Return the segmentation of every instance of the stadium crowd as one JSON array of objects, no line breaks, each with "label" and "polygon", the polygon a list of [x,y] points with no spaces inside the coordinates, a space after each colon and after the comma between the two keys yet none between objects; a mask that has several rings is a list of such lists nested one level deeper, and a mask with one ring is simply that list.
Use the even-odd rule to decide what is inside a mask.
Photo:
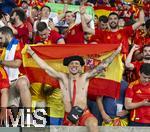
[{"label": "stadium crowd", "polygon": [[[0,0],[0,46],[1,50],[0,65],[0,103],[1,107],[0,116],[0,122],[2,126],[6,120],[6,113],[15,115],[18,114],[15,110],[20,107],[33,109],[32,111],[37,108],[45,108],[46,112],[47,125],[84,125],[89,127],[90,132],[97,132],[97,125],[108,126],[150,126],[150,0],[94,0],[44,0],[40,1],[34,0]],[[68,67],[69,74],[64,74],[56,71],[48,65],[31,48],[33,44],[42,45],[53,45],[100,44],[115,44],[120,45],[107,59],[103,61],[89,72],[81,74],[81,68],[85,63],[81,56],[71,56],[63,59],[63,65]],[[120,98],[118,99],[107,96],[98,96],[94,101],[87,98],[88,80],[105,70],[118,54],[122,54],[122,62],[124,66],[124,71],[120,85]],[[54,88],[47,84],[40,82],[31,83],[24,71],[22,56],[22,51],[25,45],[27,45],[27,51],[30,55],[45,72],[59,81],[60,88]],[[60,4],[64,7],[61,13],[53,12],[52,8],[49,3]],[[95,11],[95,15],[87,14],[87,7]],[[101,9],[105,10],[110,13],[97,13],[96,10],[102,11]],[[69,10],[69,6],[77,6],[73,10]],[[74,94],[74,87],[77,86],[76,95],[76,98]],[[71,116],[73,115],[78,117]]]}]

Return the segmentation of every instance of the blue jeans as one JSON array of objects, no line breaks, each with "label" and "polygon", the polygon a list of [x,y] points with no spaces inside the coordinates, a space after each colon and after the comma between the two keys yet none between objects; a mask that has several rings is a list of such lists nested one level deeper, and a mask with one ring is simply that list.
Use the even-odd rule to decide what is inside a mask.
[{"label": "blue jeans", "polygon": [[102,125],[102,119],[101,114],[99,110],[96,102],[91,100],[88,100],[88,104],[87,102],[88,106],[88,107],[91,113],[96,117],[98,121],[98,125]]}]

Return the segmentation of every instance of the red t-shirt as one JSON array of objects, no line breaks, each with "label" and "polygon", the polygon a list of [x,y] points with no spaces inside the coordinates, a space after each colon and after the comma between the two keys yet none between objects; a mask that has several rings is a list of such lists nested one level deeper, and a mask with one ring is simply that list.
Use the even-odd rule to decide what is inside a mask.
[{"label": "red t-shirt", "polygon": [[92,42],[103,43],[103,36],[100,36],[104,34],[103,33],[107,31],[99,29],[95,29],[95,35],[92,35],[89,41],[89,43]]},{"label": "red t-shirt", "polygon": [[143,8],[145,16],[146,17],[150,17],[150,10],[149,12],[150,6],[150,2],[148,1],[143,1]]},{"label": "red t-shirt", "polygon": [[142,36],[143,34],[141,30],[138,30],[135,32],[134,43],[141,46],[145,45],[150,44],[150,37],[146,36]]},{"label": "red t-shirt", "polygon": [[149,44],[150,46],[150,37],[145,37],[144,40],[144,44]]},{"label": "red t-shirt", "polygon": [[82,24],[76,24],[75,26],[70,29],[68,29],[65,33],[65,40],[66,44],[84,44],[84,32],[82,26]]},{"label": "red t-shirt", "polygon": [[142,61],[136,61],[131,63],[134,65],[134,69],[135,69],[137,73],[139,73],[141,65],[145,63]]},{"label": "red t-shirt", "polygon": [[139,79],[139,73],[141,65],[145,63],[142,61],[136,61],[131,63],[134,65],[134,69],[132,73],[132,80],[130,81],[134,81],[138,79]]},{"label": "red t-shirt", "polygon": [[44,40],[38,35],[35,36],[34,43],[41,43],[39,42],[43,43],[56,44],[57,44],[58,40],[62,38],[62,37],[59,33],[54,30],[51,30],[49,36],[47,40],[44,39]]},{"label": "red t-shirt", "polygon": [[5,70],[1,67],[0,68],[0,90],[4,88],[9,88],[9,82],[8,77]]},{"label": "red t-shirt", "polygon": [[109,31],[105,30],[107,31],[97,30],[95,31],[95,35],[91,37],[91,40],[89,41],[95,41],[99,43],[106,44],[104,43],[111,44],[118,44],[122,43],[123,44],[123,48],[122,52],[124,53],[128,53],[128,48],[129,50],[128,46],[129,44],[128,40],[130,36],[131,37],[134,31],[133,30],[132,26],[128,26],[122,29],[119,29],[119,30],[115,32]]},{"label": "red t-shirt", "polygon": [[14,36],[16,37],[15,38],[19,40],[20,42],[24,44],[29,43],[29,33],[28,28],[26,24],[22,24],[24,25],[21,25],[17,27],[14,28],[17,30],[18,34]]},{"label": "red t-shirt", "polygon": [[[128,88],[127,87],[126,96],[127,98],[131,98],[133,103],[139,102],[145,99],[149,99],[150,101],[150,84],[146,85],[141,84],[139,80],[136,81],[130,84]],[[150,106],[142,106],[138,108],[136,108],[131,110],[130,116],[130,120],[135,122],[142,123],[150,123]]]}]

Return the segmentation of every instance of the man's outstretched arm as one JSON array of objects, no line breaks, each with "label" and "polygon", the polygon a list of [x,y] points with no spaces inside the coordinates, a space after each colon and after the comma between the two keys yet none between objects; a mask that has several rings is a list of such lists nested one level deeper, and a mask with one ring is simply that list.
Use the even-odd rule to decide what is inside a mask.
[{"label": "man's outstretched arm", "polygon": [[122,48],[122,43],[115,52],[110,55],[112,56],[110,56],[104,60],[101,62],[103,63],[101,63],[95,68],[91,71],[87,73],[87,78],[90,78],[95,76],[101,72],[107,67],[111,64],[114,59],[120,52]]},{"label": "man's outstretched arm", "polygon": [[133,54],[135,54],[133,53],[141,47],[139,46],[135,44],[135,46],[134,44],[128,55],[125,62],[125,65],[128,69],[133,70],[134,69],[134,65],[131,63]]},{"label": "man's outstretched arm", "polygon": [[27,49],[27,51],[32,57],[40,67],[44,70],[46,71],[44,72],[46,72],[51,76],[57,79],[60,79],[61,78],[61,74],[62,73],[58,72],[51,67],[42,59],[29,47],[31,46],[28,46]]}]

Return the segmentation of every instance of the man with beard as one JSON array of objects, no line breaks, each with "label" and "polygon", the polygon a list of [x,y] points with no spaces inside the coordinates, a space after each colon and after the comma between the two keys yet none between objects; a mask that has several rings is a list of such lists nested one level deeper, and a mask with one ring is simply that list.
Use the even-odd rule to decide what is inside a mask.
[{"label": "man with beard", "polygon": [[142,64],[144,65],[141,65],[139,75],[140,75],[140,79],[135,81],[136,82],[132,82],[127,89],[126,94],[125,101],[125,105],[126,109],[131,110],[130,117],[130,121],[129,126],[150,126],[150,64],[146,63]]},{"label": "man with beard", "polygon": [[135,51],[139,50],[140,48],[140,46],[136,45],[134,45],[130,51],[130,53],[129,53],[125,62],[125,66],[130,70],[135,70],[136,74],[136,79],[140,78],[139,77],[139,72],[140,68],[143,63],[150,63],[150,45],[146,45],[143,47],[143,51],[142,55],[143,53],[143,57],[142,61],[140,61],[130,62],[132,61],[132,57]]},{"label": "man with beard", "polygon": [[15,8],[12,12],[10,18],[8,14],[6,18],[7,22],[7,26],[11,28],[13,32],[13,33],[18,40],[24,44],[29,43],[29,32],[26,22],[25,24],[26,19],[26,15],[24,11],[25,10],[23,10],[19,8]]},{"label": "man with beard", "polygon": [[98,132],[98,126],[97,128],[98,123],[96,118],[91,114],[87,107],[87,94],[89,82],[89,79],[95,76],[103,71],[112,62],[116,55],[120,53],[122,46],[121,44],[116,51],[114,51],[112,55],[103,61],[102,62],[102,63],[92,70],[84,73],[82,75],[82,67],[85,63],[82,57],[80,56],[72,56],[64,58],[63,63],[64,66],[68,66],[68,73],[59,72],[55,70],[51,67],[45,62],[28,46],[27,51],[42,69],[52,77],[56,78],[59,82],[60,87],[62,91],[63,97],[63,101],[65,108],[65,115],[63,124],[66,125],[81,125],[86,126],[89,128],[90,132]]},{"label": "man with beard", "polygon": [[23,71],[22,60],[22,55],[21,53],[23,45],[14,37],[13,32],[10,27],[5,26],[1,28],[0,29],[0,34],[1,42],[2,46],[6,48],[6,50],[3,57],[1,57],[5,59],[1,60],[0,61],[0,65],[3,66],[7,73],[9,80],[11,86],[10,87],[9,100],[8,105],[12,107],[19,107],[20,105],[20,99],[23,106],[23,107],[27,108],[31,108],[31,97],[29,89],[30,85],[28,78],[24,75],[25,72]]},{"label": "man with beard", "polygon": [[139,20],[131,26],[127,26],[122,29],[119,29],[119,24],[118,26],[119,21],[119,17],[117,13],[113,12],[109,14],[108,19],[108,23],[109,27],[108,31],[97,30],[95,31],[95,35],[91,37],[91,38],[90,42],[94,42],[101,43],[106,44],[104,43],[117,44],[121,43],[123,44],[123,48],[122,52],[124,53],[128,53],[128,47],[129,43],[128,40],[130,36],[131,38],[131,34],[132,35],[134,30],[138,28],[138,27],[144,23],[144,14],[143,10],[140,11]]}]

